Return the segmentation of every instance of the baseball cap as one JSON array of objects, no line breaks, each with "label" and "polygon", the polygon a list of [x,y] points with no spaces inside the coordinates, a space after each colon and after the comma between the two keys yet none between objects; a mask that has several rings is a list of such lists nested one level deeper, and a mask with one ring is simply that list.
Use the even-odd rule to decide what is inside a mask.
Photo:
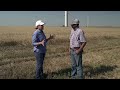
[{"label": "baseball cap", "polygon": [[39,25],[44,25],[45,23],[41,21],[43,20],[38,20],[35,25],[37,27]]},{"label": "baseball cap", "polygon": [[72,24],[79,24],[80,23],[78,19],[74,19],[72,22]]}]

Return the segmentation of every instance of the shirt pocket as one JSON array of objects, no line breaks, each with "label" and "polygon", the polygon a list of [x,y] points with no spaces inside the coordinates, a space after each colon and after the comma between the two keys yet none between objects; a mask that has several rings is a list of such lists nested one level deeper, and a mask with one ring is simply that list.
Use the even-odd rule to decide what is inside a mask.
[{"label": "shirt pocket", "polygon": [[77,34],[76,37],[76,39],[79,43],[80,39],[80,34]]}]

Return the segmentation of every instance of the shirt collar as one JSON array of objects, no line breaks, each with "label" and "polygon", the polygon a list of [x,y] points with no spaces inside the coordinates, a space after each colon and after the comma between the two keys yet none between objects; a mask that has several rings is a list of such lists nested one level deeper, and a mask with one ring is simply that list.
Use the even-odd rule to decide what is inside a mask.
[{"label": "shirt collar", "polygon": [[41,30],[37,29],[38,32],[43,33],[43,30]]},{"label": "shirt collar", "polygon": [[76,30],[73,29],[73,31],[77,31],[79,28],[74,29]]}]

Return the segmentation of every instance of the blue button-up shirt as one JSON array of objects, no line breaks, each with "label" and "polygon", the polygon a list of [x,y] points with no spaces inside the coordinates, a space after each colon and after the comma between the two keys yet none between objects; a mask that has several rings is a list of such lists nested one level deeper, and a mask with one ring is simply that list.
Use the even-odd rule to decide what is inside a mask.
[{"label": "blue button-up shirt", "polygon": [[[33,34],[32,36],[32,40],[33,50],[35,52],[46,53],[46,43],[47,43],[45,34],[44,33],[42,30],[37,29]],[[37,47],[37,43],[43,41],[41,40],[45,40],[44,46],[42,45],[38,45]]]}]

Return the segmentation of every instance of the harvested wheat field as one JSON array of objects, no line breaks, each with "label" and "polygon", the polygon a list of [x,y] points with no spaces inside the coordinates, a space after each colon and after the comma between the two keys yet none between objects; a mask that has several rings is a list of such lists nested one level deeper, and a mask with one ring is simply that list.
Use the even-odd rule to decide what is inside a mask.
[{"label": "harvested wheat field", "polygon": [[[120,28],[108,28],[86,27],[82,27],[85,33],[87,40],[87,44],[84,49],[83,58],[83,63],[84,73],[85,79],[120,79]],[[32,33],[34,32],[34,28],[32,27],[2,27],[1,25],[0,30],[0,79],[35,79],[35,69],[36,61],[34,56],[33,49],[31,41],[32,37]],[[48,27],[46,26],[44,31],[47,37],[51,34],[55,34],[56,36],[54,40],[49,41],[47,47],[47,51],[44,63],[44,74],[46,79],[71,79],[70,75],[71,71],[71,66],[70,57],[68,52],[69,46],[69,41],[70,27]]]}]

